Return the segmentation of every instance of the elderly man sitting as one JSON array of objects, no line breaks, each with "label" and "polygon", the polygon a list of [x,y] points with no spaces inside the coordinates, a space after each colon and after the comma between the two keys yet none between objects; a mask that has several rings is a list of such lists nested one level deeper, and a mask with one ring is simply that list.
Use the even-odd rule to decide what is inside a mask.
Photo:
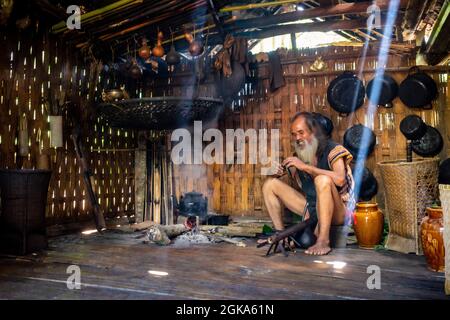
[{"label": "elderly man sitting", "polygon": [[[291,129],[295,156],[286,158],[278,168],[276,177],[272,177],[265,181],[262,190],[265,203],[276,230],[284,230],[284,225],[282,217],[282,204],[295,213],[301,215],[305,212],[304,208],[307,204],[306,218],[315,216],[319,219],[315,232],[317,239],[316,243],[307,249],[304,253],[314,255],[324,255],[330,253],[330,225],[343,225],[348,207],[354,204],[352,189],[354,184],[351,169],[349,165],[352,159],[350,152],[340,145],[325,136],[322,128],[310,112],[300,112],[293,117],[291,124]],[[297,190],[280,179],[288,170],[293,171],[292,177],[301,189]]]}]

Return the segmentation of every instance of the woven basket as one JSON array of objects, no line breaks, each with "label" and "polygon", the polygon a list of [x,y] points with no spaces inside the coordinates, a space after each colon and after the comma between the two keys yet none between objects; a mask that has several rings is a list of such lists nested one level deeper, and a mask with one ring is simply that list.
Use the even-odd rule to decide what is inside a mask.
[{"label": "woven basket", "polygon": [[444,238],[445,256],[445,293],[450,296],[450,185],[446,185],[440,184],[439,187],[441,204],[443,209]]},{"label": "woven basket", "polygon": [[0,181],[2,213],[0,216],[0,251],[5,253],[16,254],[24,254],[45,248],[47,244],[45,213],[47,197],[47,192],[51,175],[51,170],[33,170],[23,169],[21,170],[0,170]]},{"label": "woven basket", "polygon": [[431,205],[438,195],[438,170],[439,158],[433,158],[431,159],[418,159],[411,162],[407,162],[403,160],[389,161],[378,163],[380,170],[384,186],[386,203],[386,213],[389,224],[389,232],[386,244],[386,248],[405,253],[411,253],[422,254],[422,249],[420,239],[420,224],[426,212],[426,207]]}]

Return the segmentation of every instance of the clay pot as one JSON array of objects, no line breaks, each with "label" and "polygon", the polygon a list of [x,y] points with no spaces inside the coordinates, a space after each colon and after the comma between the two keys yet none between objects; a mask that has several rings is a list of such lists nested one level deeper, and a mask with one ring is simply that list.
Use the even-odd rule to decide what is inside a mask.
[{"label": "clay pot", "polygon": [[382,235],[384,223],[384,218],[382,213],[379,209],[377,203],[360,202],[356,204],[356,209],[354,217],[354,229],[358,243],[360,248],[368,249],[372,249],[380,243]]},{"label": "clay pot", "polygon": [[441,207],[427,207],[427,216],[422,219],[421,226],[421,235],[422,247],[427,263],[429,269],[436,272],[444,272],[445,268],[445,256],[443,236],[443,213]]},{"label": "clay pot", "polygon": [[122,88],[116,88],[105,91],[102,92],[102,100],[105,102],[110,102],[119,101],[125,99],[129,99],[129,96],[124,87],[120,87]]}]

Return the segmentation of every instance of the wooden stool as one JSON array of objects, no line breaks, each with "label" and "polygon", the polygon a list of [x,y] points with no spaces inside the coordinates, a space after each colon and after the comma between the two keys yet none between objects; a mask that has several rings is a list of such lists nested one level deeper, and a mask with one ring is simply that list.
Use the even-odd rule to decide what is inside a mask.
[{"label": "wooden stool", "polygon": [[346,248],[347,244],[347,238],[349,231],[349,227],[345,225],[341,225],[343,226],[331,226],[330,231],[330,246],[333,248]]}]

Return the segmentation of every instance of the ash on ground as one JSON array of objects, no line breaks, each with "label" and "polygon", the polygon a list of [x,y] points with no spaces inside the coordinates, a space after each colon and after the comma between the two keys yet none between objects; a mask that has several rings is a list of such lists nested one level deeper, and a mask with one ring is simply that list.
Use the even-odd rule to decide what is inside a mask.
[{"label": "ash on ground", "polygon": [[179,236],[174,240],[172,245],[175,247],[188,247],[192,245],[199,244],[209,244],[215,242],[205,235],[201,233],[193,232],[192,231],[183,234]]}]

